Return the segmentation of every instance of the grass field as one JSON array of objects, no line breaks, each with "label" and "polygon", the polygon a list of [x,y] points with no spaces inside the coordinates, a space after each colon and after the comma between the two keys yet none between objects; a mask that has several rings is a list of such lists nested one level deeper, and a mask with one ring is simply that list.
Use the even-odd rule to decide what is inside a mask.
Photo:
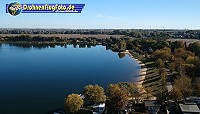
[{"label": "grass field", "polygon": [[168,41],[175,42],[176,41],[180,41],[188,43],[186,44],[189,45],[190,43],[199,42],[200,40],[198,39],[190,39],[176,38],[172,38],[167,40]]},{"label": "grass field", "polygon": [[164,86],[161,82],[161,78],[158,70],[156,66],[156,63],[148,60],[144,58],[143,61],[142,59],[143,64],[144,62],[147,68],[147,71],[143,84],[142,84],[144,89],[148,92],[149,92],[156,97],[160,97],[161,94],[166,91],[166,89],[165,84]]},{"label": "grass field", "polygon": [[130,53],[131,53],[133,57],[138,59],[143,63],[144,63],[147,69],[147,70],[144,81],[143,81],[142,85],[145,91],[150,93],[152,95],[156,97],[160,97],[161,94],[167,90],[165,86],[165,85],[162,84],[160,75],[157,66],[156,68],[156,63],[151,61],[148,59],[136,53],[137,52],[130,51]]}]

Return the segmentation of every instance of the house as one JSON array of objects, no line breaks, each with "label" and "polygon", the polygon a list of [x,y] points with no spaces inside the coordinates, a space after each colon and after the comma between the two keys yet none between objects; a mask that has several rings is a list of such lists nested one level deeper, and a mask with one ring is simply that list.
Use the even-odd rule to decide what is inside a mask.
[{"label": "house", "polygon": [[167,108],[166,106],[167,110],[167,114],[175,114],[176,106],[176,102],[172,100],[167,100],[169,101],[165,101],[165,104],[167,104]]},{"label": "house", "polygon": [[196,104],[200,106],[200,97],[187,97],[186,100],[189,101],[195,102]]},{"label": "house", "polygon": [[96,103],[93,107],[93,114],[102,114],[102,113],[105,109],[105,103],[102,103],[100,104],[97,105]]},{"label": "house", "polygon": [[149,114],[157,114],[160,110],[161,105],[158,101],[154,100],[146,100],[145,102],[144,100],[145,109],[148,113]]},{"label": "house", "polygon": [[196,103],[192,102],[186,102],[183,104],[179,104],[180,109],[182,113],[183,114],[200,114],[200,110],[197,105]]}]

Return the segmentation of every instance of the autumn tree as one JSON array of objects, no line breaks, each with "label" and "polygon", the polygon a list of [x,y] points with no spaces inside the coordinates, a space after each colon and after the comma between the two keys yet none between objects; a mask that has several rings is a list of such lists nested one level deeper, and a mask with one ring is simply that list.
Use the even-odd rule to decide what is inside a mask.
[{"label": "autumn tree", "polygon": [[[175,58],[173,62],[172,63],[174,66],[175,64],[175,69],[180,73],[178,74],[183,74],[181,73],[185,70],[183,70],[184,68],[183,64],[185,64],[185,61],[181,58]],[[185,72],[184,71],[184,73],[185,73]]]},{"label": "autumn tree", "polygon": [[188,56],[189,57],[190,56],[194,56],[195,54],[189,51],[185,50],[185,48],[179,48],[174,51],[174,56],[177,58],[183,58],[181,59],[186,60]]},{"label": "autumn tree", "polygon": [[172,62],[168,64],[168,68],[169,68],[171,72],[175,70],[176,66],[174,62]]},{"label": "autumn tree", "polygon": [[119,58],[124,58],[126,54],[122,52],[119,52],[118,54]]},{"label": "autumn tree", "polygon": [[106,98],[105,93],[103,88],[97,85],[88,85],[84,87],[84,92],[83,93],[85,97],[85,100],[90,104],[95,104],[102,103],[106,101]]},{"label": "autumn tree", "polygon": [[133,98],[131,99],[135,98],[136,99],[140,97],[141,95],[139,89],[141,88],[136,87],[138,86],[133,83],[121,82],[122,83],[118,83],[118,84],[122,90],[126,91],[128,95],[128,97]]},{"label": "autumn tree", "polygon": [[109,109],[111,112],[117,114],[115,113],[119,113],[122,108],[125,107],[126,103],[127,105],[128,100],[128,96],[127,91],[122,88],[117,84],[110,84],[108,87],[108,97],[110,101],[109,102]]},{"label": "autumn tree", "polygon": [[143,88],[145,89],[145,98],[148,99],[152,98],[155,93],[154,90],[155,88],[152,86],[148,87]]},{"label": "autumn tree", "polygon": [[171,53],[171,49],[167,47],[164,47],[162,50],[170,54]]},{"label": "autumn tree", "polygon": [[83,99],[77,94],[71,94],[69,95],[68,95],[65,101],[65,108],[67,112],[71,113],[75,113],[79,111],[83,104]]},{"label": "autumn tree", "polygon": [[182,100],[187,97],[191,95],[192,93],[192,85],[191,83],[192,79],[187,76],[181,76],[179,77],[175,80],[173,85],[172,94],[175,98],[177,100]]},{"label": "autumn tree", "polygon": [[159,68],[159,72],[161,80],[162,85],[165,87],[166,86],[167,72],[165,68]]},{"label": "autumn tree", "polygon": [[156,60],[161,59],[163,62],[164,64],[165,62],[170,60],[172,56],[171,55],[171,50],[168,48],[164,48],[160,50],[156,50],[153,54],[152,57]]}]

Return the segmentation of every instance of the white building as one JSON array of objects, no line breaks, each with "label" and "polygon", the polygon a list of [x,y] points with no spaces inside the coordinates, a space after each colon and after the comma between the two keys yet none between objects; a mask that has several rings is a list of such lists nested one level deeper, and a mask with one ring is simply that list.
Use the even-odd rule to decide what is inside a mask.
[{"label": "white building", "polygon": [[93,108],[93,114],[102,114],[102,113],[105,109],[105,103],[100,103],[102,104],[94,105]]}]

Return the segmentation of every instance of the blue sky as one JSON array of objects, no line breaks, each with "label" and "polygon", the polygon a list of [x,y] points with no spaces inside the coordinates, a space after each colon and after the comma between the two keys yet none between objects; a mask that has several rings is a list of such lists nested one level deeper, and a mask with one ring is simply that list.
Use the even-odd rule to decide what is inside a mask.
[{"label": "blue sky", "polygon": [[65,4],[70,3],[75,3],[86,4],[81,14],[74,14],[60,13],[52,14],[54,13],[44,14],[36,14],[30,13],[32,14],[23,13],[18,16],[12,16],[6,13],[6,4],[7,4],[13,1],[5,0],[0,0],[0,28],[55,28],[78,29],[90,29],[94,28],[97,29],[122,28],[137,29],[162,28],[169,29],[167,28],[178,29],[200,29],[200,0],[18,0],[18,2],[23,3],[45,3],[43,4],[50,3],[61,3]]}]

